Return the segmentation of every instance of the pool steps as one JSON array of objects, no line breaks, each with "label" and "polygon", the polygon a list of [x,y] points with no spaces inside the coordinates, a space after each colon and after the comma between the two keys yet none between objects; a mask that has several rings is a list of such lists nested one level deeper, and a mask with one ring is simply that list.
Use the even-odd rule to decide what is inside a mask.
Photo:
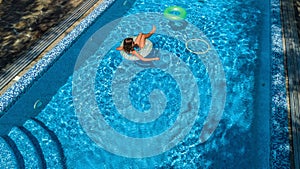
[{"label": "pool steps", "polygon": [[28,129],[37,139],[41,147],[43,153],[47,168],[50,166],[54,168],[63,168],[61,162],[61,155],[60,155],[58,146],[56,141],[53,140],[49,132],[43,127],[33,120],[28,120],[24,125],[24,127]]},{"label": "pool steps", "polygon": [[[32,142],[28,135],[21,131],[18,127],[14,127],[8,135],[11,139],[15,143],[23,158],[24,162],[24,166],[26,166],[26,168],[39,168],[40,164],[39,163],[40,160],[35,160],[38,159],[39,159],[39,157],[36,151],[36,148],[34,147]],[[20,162],[21,161],[17,162],[20,163]]]},{"label": "pool steps", "polygon": [[[18,155],[15,155],[13,149],[7,142],[5,138],[1,137],[0,138],[0,150],[1,148],[0,157],[0,168],[18,168],[16,156]],[[22,162],[18,163],[21,164],[23,167],[24,165],[24,161],[22,159],[18,159]],[[21,158],[21,156],[19,153],[19,157]]]},{"label": "pool steps", "polygon": [[45,130],[44,131],[48,133],[52,141],[55,142],[55,143],[57,147],[58,155],[55,157],[59,157],[61,161],[62,169],[67,169],[66,163],[66,159],[63,148],[62,149],[62,145],[58,138],[56,134],[51,130],[41,121],[37,119],[33,118],[31,119],[41,127]]},{"label": "pool steps", "polygon": [[1,150],[0,155],[1,159],[6,159],[2,167],[0,163],[0,168],[21,168],[19,169],[28,168],[39,168],[44,169],[48,168],[59,169],[66,169],[66,159],[64,155],[63,149],[61,144],[54,132],[48,128],[45,124],[37,119],[33,118],[26,121],[23,126],[13,127],[9,134],[2,136],[2,139],[0,139],[0,144]]},{"label": "pool steps", "polygon": [[[31,144],[33,147],[35,151],[37,159],[34,160],[37,160],[39,164],[39,168],[45,169],[46,167],[46,162],[44,158],[44,154],[43,153],[40,145],[36,137],[33,136],[32,133],[22,126],[18,127],[20,130],[22,132],[27,135],[28,139],[30,140]],[[29,157],[31,156],[26,153],[28,152],[23,152],[23,158],[27,156],[29,156]],[[14,139],[15,143],[19,141]],[[16,134],[17,137],[20,134]],[[19,146],[18,149],[20,150]],[[25,166],[26,168],[28,167],[26,166]]]}]

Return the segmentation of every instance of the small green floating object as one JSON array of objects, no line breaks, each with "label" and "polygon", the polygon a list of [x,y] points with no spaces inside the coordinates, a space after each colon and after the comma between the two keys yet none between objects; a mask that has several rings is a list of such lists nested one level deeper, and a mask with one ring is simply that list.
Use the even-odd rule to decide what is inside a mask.
[{"label": "small green floating object", "polygon": [[[167,8],[166,8],[164,12],[164,16],[169,19],[172,20],[176,20],[176,21],[180,20],[184,20],[186,18],[186,14],[187,14],[185,9],[179,6],[172,6]],[[179,15],[174,14],[174,12],[179,12]]]},{"label": "small green floating object", "polygon": [[40,108],[42,105],[43,104],[41,100],[38,99],[34,104],[33,108],[34,106],[34,109]]}]

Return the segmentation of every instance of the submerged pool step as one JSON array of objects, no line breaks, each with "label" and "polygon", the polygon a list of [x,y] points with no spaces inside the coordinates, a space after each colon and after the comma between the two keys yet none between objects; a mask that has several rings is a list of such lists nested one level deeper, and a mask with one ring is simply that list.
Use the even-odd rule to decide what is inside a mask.
[{"label": "submerged pool step", "polygon": [[[17,149],[17,152],[14,152],[13,148],[10,146],[8,142],[12,142],[10,141],[7,142],[6,140],[9,139],[11,139],[6,136],[3,136],[7,138],[0,137],[0,167],[1,169],[8,168],[24,168],[24,163],[23,159],[20,154],[18,155],[16,155],[16,153],[20,153]],[[19,159],[16,157],[19,156]]]},{"label": "submerged pool step", "polygon": [[60,143],[54,132],[49,129],[44,123],[36,119],[32,119],[27,121],[26,122],[23,126],[28,130],[37,138],[38,142],[40,145],[43,153],[47,168],[60,169],[65,169],[66,165],[64,153]]},{"label": "submerged pool step", "polygon": [[27,133],[29,131],[25,131],[24,133],[24,129],[21,127],[23,129],[21,129],[17,127],[13,127],[9,134],[8,135],[14,143],[19,151],[24,161],[24,166],[27,168],[39,168],[43,166],[43,160],[40,153],[40,147],[37,145],[35,144],[38,144],[33,136]]}]

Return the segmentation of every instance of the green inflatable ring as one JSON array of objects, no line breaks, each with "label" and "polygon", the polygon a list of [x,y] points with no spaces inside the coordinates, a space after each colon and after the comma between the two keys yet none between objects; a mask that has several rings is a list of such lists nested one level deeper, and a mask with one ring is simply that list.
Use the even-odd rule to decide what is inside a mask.
[{"label": "green inflatable ring", "polygon": [[[169,19],[174,20],[182,20],[186,18],[186,14],[187,14],[185,9],[179,6],[173,6],[166,8],[164,12],[164,16]],[[179,12],[179,15],[174,14],[171,12]]]}]

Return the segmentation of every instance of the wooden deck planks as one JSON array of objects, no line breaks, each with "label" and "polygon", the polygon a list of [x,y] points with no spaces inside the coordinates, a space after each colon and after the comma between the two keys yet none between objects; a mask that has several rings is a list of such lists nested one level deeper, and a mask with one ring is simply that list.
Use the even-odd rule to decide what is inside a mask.
[{"label": "wooden deck planks", "polygon": [[[286,60],[286,65],[288,85],[289,108],[291,126],[292,146],[293,150],[292,151],[293,159],[291,168],[300,169],[300,47],[299,43],[300,43],[298,35],[298,31],[296,23],[295,13],[293,4],[293,0],[281,0],[281,6],[282,20],[284,44],[285,47],[284,52]],[[296,0],[294,1],[300,1]]]}]

